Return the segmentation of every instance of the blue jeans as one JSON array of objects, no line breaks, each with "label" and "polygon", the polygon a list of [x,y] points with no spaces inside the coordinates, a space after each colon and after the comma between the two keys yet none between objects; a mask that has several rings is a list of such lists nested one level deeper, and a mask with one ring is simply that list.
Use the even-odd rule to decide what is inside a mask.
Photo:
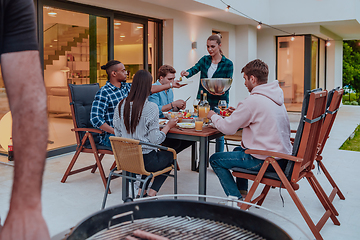
[{"label": "blue jeans", "polygon": [[[224,138],[223,136],[221,137],[216,139],[215,152],[224,152]],[[215,113],[219,114],[220,113],[220,109],[215,106],[211,106],[211,111],[212,109]]]},{"label": "blue jeans", "polygon": [[220,137],[216,139],[215,152],[224,152],[224,145],[225,139],[224,141],[224,136],[223,136],[221,137]]},{"label": "blue jeans", "polygon": [[101,145],[106,146],[111,148],[111,144],[109,138],[110,136],[114,136],[116,135],[106,132],[105,133],[102,137],[101,141],[100,142]]},{"label": "blue jeans", "polygon": [[210,163],[214,171],[219,179],[224,191],[227,196],[231,195],[240,198],[242,197],[239,190],[247,190],[248,186],[248,180],[239,178],[237,179],[237,183],[235,183],[234,178],[231,173],[229,169],[234,167],[238,167],[250,170],[259,171],[264,161],[256,158],[250,155],[245,153],[245,149],[241,147],[237,147],[231,152],[214,153],[210,158]]}]

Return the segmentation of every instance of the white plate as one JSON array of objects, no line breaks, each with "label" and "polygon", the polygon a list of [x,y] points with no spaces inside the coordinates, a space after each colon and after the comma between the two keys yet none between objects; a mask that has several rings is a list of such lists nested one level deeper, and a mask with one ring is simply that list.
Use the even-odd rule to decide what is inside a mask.
[{"label": "white plate", "polygon": [[169,120],[163,119],[159,119],[159,125],[162,126],[166,125]]},{"label": "white plate", "polygon": [[179,85],[184,85],[192,83],[194,81],[184,80],[177,83],[181,84]]},{"label": "white plate", "polygon": [[177,126],[183,128],[195,128],[195,123],[181,122],[183,123],[177,123]]}]

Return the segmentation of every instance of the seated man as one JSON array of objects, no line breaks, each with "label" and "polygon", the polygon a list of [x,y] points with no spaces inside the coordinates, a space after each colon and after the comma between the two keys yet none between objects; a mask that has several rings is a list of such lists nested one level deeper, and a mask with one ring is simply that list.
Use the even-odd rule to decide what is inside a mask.
[{"label": "seated man", "polygon": [[[251,170],[260,170],[265,158],[264,156],[245,154],[245,148],[253,149],[273,151],[291,155],[292,150],[292,146],[290,142],[290,124],[287,112],[284,103],[284,96],[277,80],[268,84],[268,65],[261,60],[257,59],[250,62],[240,71],[244,73],[245,85],[250,93],[250,96],[238,104],[236,109],[232,113],[230,117],[224,118],[209,110],[208,116],[212,121],[217,129],[226,134],[234,134],[239,128],[243,128],[241,147],[236,147],[233,152],[214,153],[210,158],[210,163],[214,171],[218,177],[226,195],[235,196],[242,200],[242,194],[247,195],[248,183],[247,179],[242,179],[238,178],[236,184],[230,170],[233,167],[239,167]],[[271,166],[268,170],[273,170]]]},{"label": "seated man", "polygon": [[[104,86],[96,93],[92,106],[90,116],[90,121],[95,128],[99,128],[104,131],[100,138],[100,144],[106,146],[111,147],[109,136],[114,136],[113,119],[115,109],[119,102],[123,99],[127,97],[131,87],[131,83],[126,83],[127,72],[125,68],[124,64],[116,60],[111,60],[105,65],[101,66],[101,69],[106,70],[108,76],[108,80]],[[170,83],[158,86],[152,86],[151,90],[153,93],[162,91],[174,87],[178,88],[182,86],[176,82],[170,82]]]},{"label": "seated man", "polygon": [[[168,89],[157,93],[155,93],[149,96],[148,100],[157,104],[159,109],[159,118],[164,117],[163,112],[170,111],[178,111],[181,109],[185,109],[186,105],[186,102],[182,100],[173,101],[173,97],[174,98],[172,89]],[[156,83],[153,84],[153,86],[165,85],[174,82],[176,70],[172,66],[168,65],[164,65],[159,68],[158,73],[159,78]],[[194,143],[191,141],[172,139],[166,138],[162,145],[173,148],[178,153],[185,149]]]},{"label": "seated man", "polygon": [[[175,101],[173,100],[174,96],[172,89],[168,89],[157,93],[155,93],[149,96],[148,100],[157,104],[159,109],[159,118],[164,118],[163,112],[172,111],[178,111],[181,109],[185,109],[186,107],[186,102],[183,100],[177,100]],[[174,82],[176,70],[171,66],[169,65],[164,65],[160,67],[158,71],[158,75],[159,79],[152,85],[163,85],[171,83],[169,82]]]}]

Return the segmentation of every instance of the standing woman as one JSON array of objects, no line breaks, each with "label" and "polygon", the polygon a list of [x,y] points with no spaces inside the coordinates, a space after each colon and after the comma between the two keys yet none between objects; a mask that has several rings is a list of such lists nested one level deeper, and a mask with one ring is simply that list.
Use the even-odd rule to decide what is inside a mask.
[{"label": "standing woman", "polygon": [[[221,40],[220,36],[216,34],[217,35],[211,35],[207,40],[207,49],[210,54],[204,56],[191,68],[185,71],[181,71],[181,76],[191,77],[200,71],[200,79],[205,78],[232,78],[233,74],[233,65],[232,61],[225,57],[222,52],[221,47]],[[214,95],[210,93],[204,89],[200,81],[197,96],[198,100],[200,97],[200,92],[202,89],[204,93],[207,93],[208,99],[207,99],[210,105],[212,111],[216,105],[217,106],[219,100],[226,100],[227,104],[229,103],[229,89],[224,94],[220,95]],[[216,140],[216,152],[224,152],[224,138],[222,137],[217,139]]]},{"label": "standing woman", "polygon": [[[152,76],[147,70],[140,70],[135,74],[128,97],[122,100],[117,106],[114,113],[114,118],[113,122],[114,126],[115,136],[129,138],[155,144],[160,144],[165,140],[168,130],[177,124],[177,118],[171,119],[161,131],[159,129],[159,112],[158,107],[155,103],[148,101],[148,96],[150,95],[152,83]],[[145,168],[148,172],[154,172],[170,166],[173,162],[173,153],[166,151],[158,151],[158,149],[150,146],[143,145],[142,150]],[[155,196],[168,176],[161,175],[154,178],[154,181],[147,195],[151,196]],[[139,195],[141,191],[143,183],[140,184]]]}]

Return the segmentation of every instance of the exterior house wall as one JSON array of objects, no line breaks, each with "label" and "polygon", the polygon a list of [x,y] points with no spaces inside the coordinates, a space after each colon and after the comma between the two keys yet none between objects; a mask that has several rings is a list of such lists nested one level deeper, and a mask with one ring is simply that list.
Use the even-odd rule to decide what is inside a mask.
[{"label": "exterior house wall", "polygon": [[[104,1],[88,0],[77,0],[76,2],[152,17],[164,20],[163,55],[164,63],[173,65],[177,72],[176,77],[180,77],[180,72],[192,66],[204,55],[208,54],[206,48],[206,40],[213,30],[224,32],[228,40],[223,45],[225,55],[234,62],[234,79],[230,94],[230,104],[234,106],[248,95],[247,90],[243,83],[241,68],[249,61],[259,57],[269,65],[269,81],[276,79],[276,36],[289,35],[277,30],[264,27],[259,31],[252,25],[236,25],[218,21],[154,4],[148,3],[152,1],[122,1],[108,0]],[[342,20],[345,18],[349,19],[349,14],[355,18],[360,14],[353,9],[358,9],[359,5],[356,0],[349,0],[345,7],[340,1],[332,0],[330,2],[306,0],[302,2],[279,0],[272,1],[258,1],[260,8],[253,8],[255,2],[233,2],[235,9],[245,9],[248,15],[266,23],[273,25],[278,24],[277,27],[290,33],[303,34],[311,34],[326,39],[337,39],[327,51],[327,89],[340,85],[342,81],[342,38],[314,21]],[[188,104],[192,103],[196,95],[200,79],[198,74],[191,78],[194,82],[187,86],[175,91],[175,99],[191,97]],[[220,2],[215,0],[205,1],[197,0],[197,2],[209,5],[224,10],[224,5]],[[328,4],[334,4],[331,8],[327,7],[327,11],[317,11]],[[191,42],[197,42],[197,49],[191,49]],[[293,26],[285,25],[293,22]]]}]

